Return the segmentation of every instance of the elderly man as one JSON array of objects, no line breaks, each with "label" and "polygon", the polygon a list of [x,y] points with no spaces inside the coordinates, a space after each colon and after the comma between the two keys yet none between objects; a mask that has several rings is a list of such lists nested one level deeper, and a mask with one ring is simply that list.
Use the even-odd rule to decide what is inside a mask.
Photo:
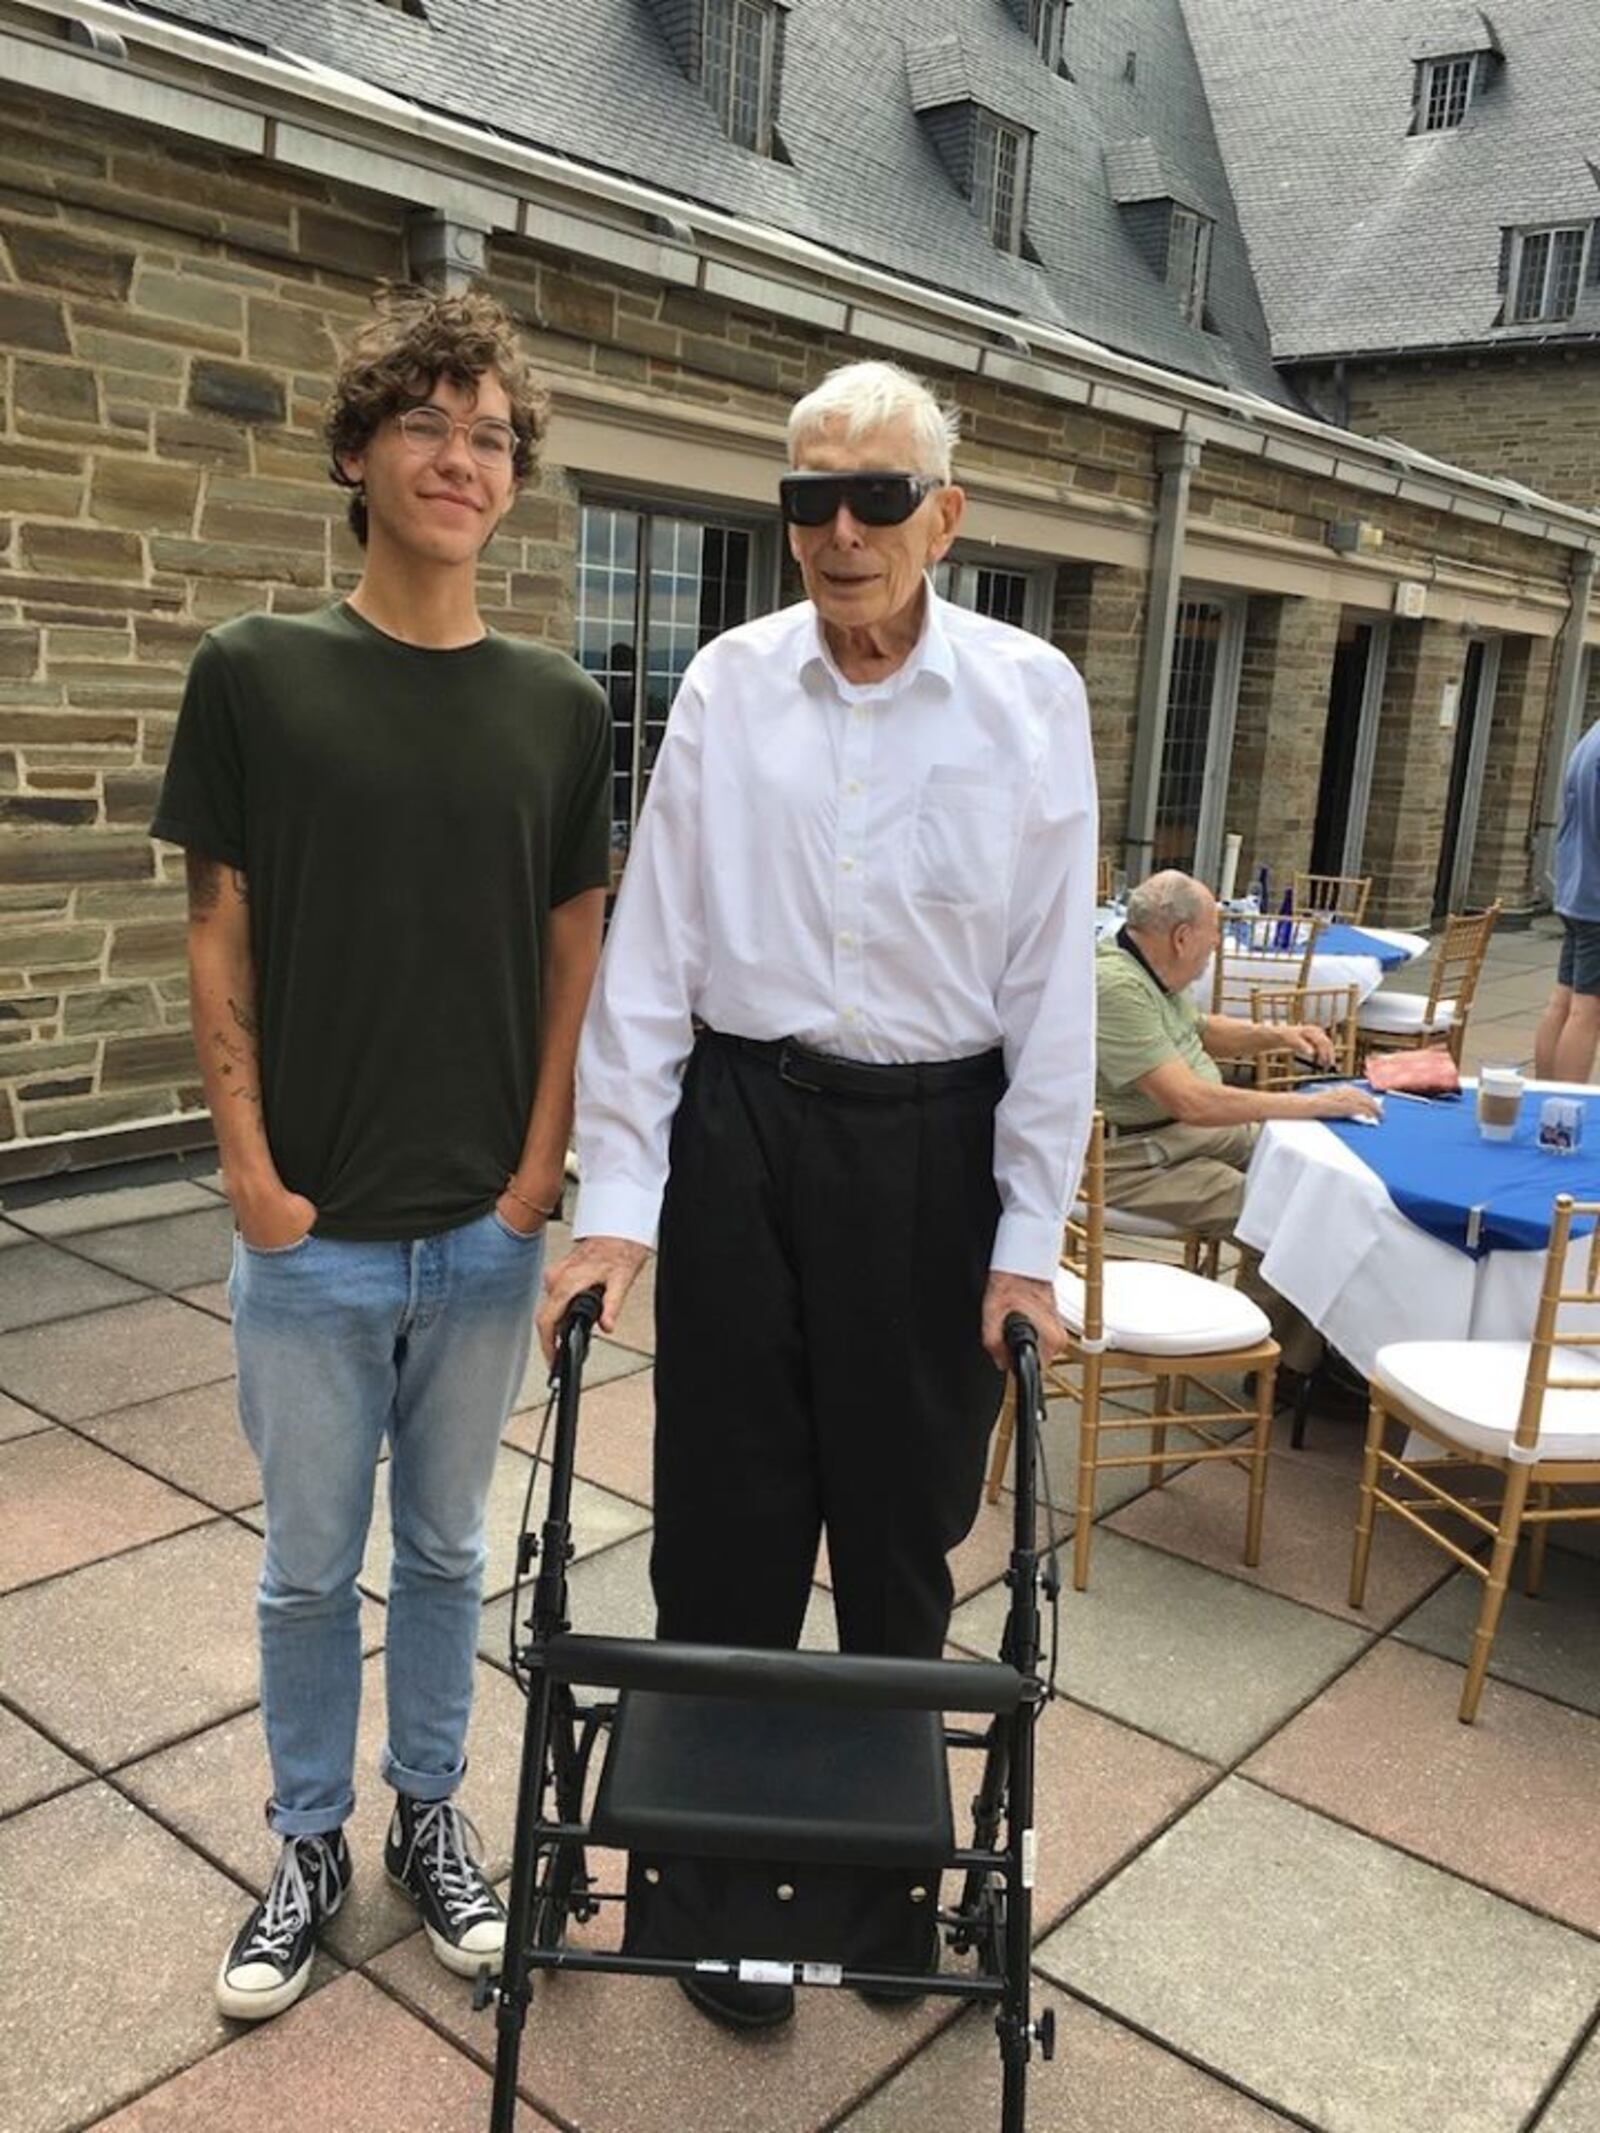
[{"label": "elderly man", "polygon": [[[1346,1084],[1298,1092],[1266,1092],[1224,1083],[1217,1062],[1252,1059],[1265,1051],[1291,1049],[1316,1066],[1332,1067],[1334,1054],[1327,1032],[1313,1025],[1260,1025],[1202,1012],[1187,992],[1220,949],[1219,909],[1209,888],[1180,872],[1166,870],[1133,891],[1121,930],[1100,943],[1096,956],[1097,1038],[1096,1098],[1106,1121],[1106,1193],[1110,1206],[1176,1222],[1205,1236],[1229,1234],[1238,1215],[1257,1125],[1266,1119],[1377,1117],[1378,1107],[1368,1091]],[[1315,1367],[1320,1339],[1302,1317],[1260,1281],[1258,1256],[1245,1250],[1237,1279],[1271,1317],[1287,1371],[1303,1374]]]},{"label": "elderly man", "polygon": [[[926,575],[954,542],[965,501],[949,467],[955,425],[916,379],[871,361],[836,371],[793,409],[781,506],[808,600],[724,634],[693,660],[675,703],[629,862],[580,1054],[578,1246],[548,1280],[544,1335],[575,1291],[601,1282],[607,1329],[658,1228],[654,1586],[661,1637],[792,1648],[806,1610],[820,1532],[826,1531],[840,1641],[846,1651],[937,1657],[953,1597],[946,1556],[970,1528],[1000,1394],[1005,1314],[1025,1312],[1049,1356],[1061,1343],[1050,1281],[1092,1108],[1092,942],[1097,813],[1085,698],[1076,670],[1041,639],[942,602]],[[706,1981],[685,1988],[708,2013],[752,2025],[785,2019],[790,1989]]]}]

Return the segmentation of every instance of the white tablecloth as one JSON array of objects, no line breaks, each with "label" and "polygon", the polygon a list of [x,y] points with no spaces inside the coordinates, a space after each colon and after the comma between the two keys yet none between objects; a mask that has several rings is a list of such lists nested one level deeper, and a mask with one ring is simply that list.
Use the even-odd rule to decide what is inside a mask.
[{"label": "white tablecloth", "polygon": [[[1477,1260],[1428,1234],[1399,1212],[1379,1175],[1318,1121],[1275,1121],[1262,1126],[1249,1173],[1236,1235],[1262,1253],[1265,1280],[1300,1309],[1336,1349],[1369,1377],[1378,1349],[1391,1341],[1431,1339],[1527,1339],[1531,1334],[1545,1261],[1543,1250],[1498,1250]],[[1575,1285],[1590,1247],[1586,1238],[1574,1242],[1568,1264]],[[1578,1327],[1578,1313],[1567,1312],[1563,1324]],[[1563,1085],[1530,1083],[1529,1088],[1555,1090]],[[1600,1339],[1600,1313],[1594,1313],[1594,1333]]]},{"label": "white tablecloth", "polygon": [[[1306,982],[1312,990],[1356,988],[1359,1004],[1377,990],[1384,974],[1379,958],[1372,956],[1314,953]],[[1240,1017],[1249,1015],[1248,997],[1238,997],[1238,987],[1253,983],[1265,988],[1280,988],[1294,981],[1295,961],[1239,955],[1224,946],[1229,982],[1228,1014]],[[1429,944],[1425,937],[1396,930],[1365,927],[1361,930],[1404,949],[1408,962],[1426,954]],[[1212,995],[1212,967],[1210,963],[1189,991],[1197,1002],[1208,1009]]]}]

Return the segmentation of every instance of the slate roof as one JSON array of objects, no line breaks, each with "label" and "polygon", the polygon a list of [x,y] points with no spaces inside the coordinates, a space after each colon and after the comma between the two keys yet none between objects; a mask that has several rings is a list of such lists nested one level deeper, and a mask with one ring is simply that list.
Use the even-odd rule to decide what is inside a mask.
[{"label": "slate roof", "polygon": [[[1044,66],[1005,0],[797,0],[789,10],[778,130],[790,161],[762,158],[727,141],[697,86],[685,78],[646,0],[433,0],[424,23],[376,0],[167,0],[150,11],[349,73],[392,94],[836,249],[912,280],[1086,336],[1111,348],[1210,382],[1293,403],[1271,364],[1267,335],[1179,0],[1078,0],[1065,21],[1069,82]],[[1026,238],[1037,259],[1001,254],[955,188],[908,93],[908,55],[956,36],[962,69],[978,97],[1034,133]],[[1215,332],[1190,325],[1135,244],[1107,186],[1104,148],[1139,135],[1158,140],[1166,167],[1217,215],[1208,310]],[[1125,78],[1128,52],[1138,52],[1136,80]]]},{"label": "slate roof", "polygon": [[[1593,222],[1600,209],[1600,8],[1591,0],[1492,0],[1487,11],[1438,0],[1183,0],[1277,357],[1284,361],[1396,349],[1573,340],[1600,335],[1600,283],[1591,278],[1572,321],[1499,328],[1501,228]],[[1447,51],[1494,48],[1504,56],[1457,130],[1410,136],[1414,62]]]}]

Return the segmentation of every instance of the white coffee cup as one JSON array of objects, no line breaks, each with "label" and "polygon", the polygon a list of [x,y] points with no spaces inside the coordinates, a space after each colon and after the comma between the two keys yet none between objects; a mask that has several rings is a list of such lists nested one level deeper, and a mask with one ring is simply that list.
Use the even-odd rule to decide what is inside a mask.
[{"label": "white coffee cup", "polygon": [[1515,1137],[1525,1085],[1523,1076],[1517,1068],[1486,1066],[1480,1069],[1477,1089],[1476,1112],[1479,1131],[1483,1138],[1494,1141],[1508,1141]]}]

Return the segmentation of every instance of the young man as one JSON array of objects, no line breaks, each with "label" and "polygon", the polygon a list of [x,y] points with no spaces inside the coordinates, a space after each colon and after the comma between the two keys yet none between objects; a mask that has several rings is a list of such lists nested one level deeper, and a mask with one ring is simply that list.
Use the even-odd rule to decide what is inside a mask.
[{"label": "young man", "polygon": [[223,1959],[216,1994],[225,2014],[255,2020],[283,2010],[305,1989],[318,1928],[341,1905],[352,1871],[346,1843],[361,1677],[358,1576],[381,1446],[387,1438],[394,1550],[385,1635],[388,1734],[381,1770],[397,1794],[384,1862],[415,1901],[439,1959],[463,1975],[500,1965],[504,1917],[453,1797],[463,1775],[484,1553],[483,1510],[499,1439],[525,1367],[547,1222],[560,1200],[578,1032],[598,953],[608,861],[610,738],[602,694],[564,655],[486,630],[476,607],[476,562],[533,464],[548,404],[499,307],[482,293],[450,298],[390,292],[344,358],[326,420],[333,477],[352,491],[350,521],[367,554],[351,597],[308,616],[247,615],[209,633],[193,663],[153,834],[186,848],[193,1029],[237,1230],[230,1288],[243,1425],[262,1467],[268,1532],[258,1598],[263,1714],[273,1776],[267,1820],[284,1842],[271,1884]]},{"label": "young man", "polygon": [[[659,1227],[653,1583],[661,1637],[775,1647],[796,1644],[825,1528],[842,1649],[938,1657],[953,1598],[947,1555],[971,1527],[1002,1387],[1003,1320],[1014,1309],[1034,1320],[1046,1357],[1062,1343],[1050,1285],[1091,1115],[1096,802],[1084,689],[1069,661],[1039,638],[942,602],[927,577],[957,537],[964,497],[950,477],[954,424],[917,379],[875,361],[838,370],[793,409],[782,508],[808,600],[724,634],[691,662],[673,709],[627,869],[581,1058],[579,1246],[549,1280],[544,1335],[576,1289],[603,1282],[606,1330]],[[712,2016],[751,2027],[788,2019],[790,1988],[695,1978],[684,1989]]]}]

